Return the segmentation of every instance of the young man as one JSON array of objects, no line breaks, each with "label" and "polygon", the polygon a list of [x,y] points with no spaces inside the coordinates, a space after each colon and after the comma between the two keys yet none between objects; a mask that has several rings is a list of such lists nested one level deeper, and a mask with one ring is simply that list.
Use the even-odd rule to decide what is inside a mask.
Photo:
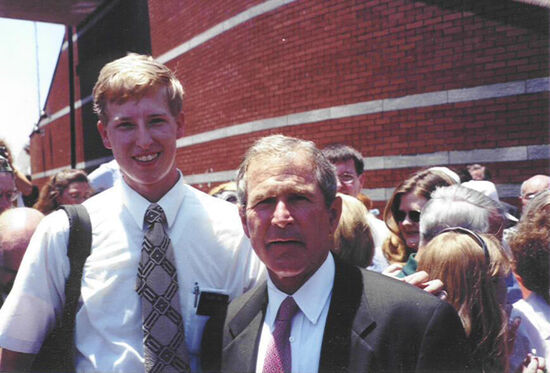
[{"label": "young man", "polygon": [[450,305],[413,287],[382,275],[344,264],[330,254],[334,231],[338,223],[341,210],[341,199],[336,196],[336,178],[333,167],[312,142],[276,135],[260,139],[248,152],[238,174],[238,192],[242,224],[258,256],[266,266],[269,279],[230,304],[224,328],[221,370],[229,372],[280,371],[288,372],[347,371],[462,371],[468,359],[464,333],[457,315]]},{"label": "young man", "polygon": [[[94,89],[94,106],[99,118],[97,126],[106,147],[111,149],[120,167],[122,180],[113,187],[87,200],[84,204],[90,215],[93,235],[91,252],[84,266],[80,304],[76,317],[75,346],[76,371],[123,372],[153,371],[187,371],[196,369],[203,328],[208,312],[197,312],[207,294],[227,294],[230,299],[239,295],[254,283],[261,269],[240,226],[236,207],[200,192],[184,184],[181,173],[175,167],[176,139],[183,135],[182,86],[169,69],[147,56],[130,55],[108,64],[102,69]],[[35,233],[24,259],[13,290],[0,312],[0,368],[5,370],[26,368],[63,309],[65,281],[69,272],[69,262],[66,254],[69,228],[69,223],[65,212],[55,212],[46,217]],[[224,307],[223,296],[210,297],[209,310]]]}]

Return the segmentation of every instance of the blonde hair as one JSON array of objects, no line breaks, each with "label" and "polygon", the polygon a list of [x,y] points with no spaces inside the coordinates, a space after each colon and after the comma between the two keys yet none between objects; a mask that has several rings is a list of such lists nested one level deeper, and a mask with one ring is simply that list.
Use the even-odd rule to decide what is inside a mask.
[{"label": "blonde hair", "polygon": [[440,279],[445,285],[445,289],[448,293],[447,300],[456,310],[462,322],[467,336],[471,342],[473,361],[478,363],[486,370],[506,371],[507,367],[507,316],[497,297],[496,282],[502,279],[509,271],[509,263],[498,242],[494,237],[484,234],[477,234],[478,238],[482,240],[489,253],[485,253],[481,243],[465,232],[459,231],[447,231],[436,236],[424,247],[418,265],[418,271],[426,271],[431,279]]},{"label": "blonde hair", "polygon": [[384,210],[384,220],[391,233],[382,245],[382,250],[388,261],[393,262],[404,263],[412,251],[407,247],[399,229],[399,226],[394,217],[394,213],[399,209],[401,199],[405,194],[412,193],[416,196],[429,200],[431,194],[437,187],[453,185],[455,181],[443,172],[431,170],[420,170],[401,183],[394,191]]},{"label": "blonde hair", "polygon": [[59,172],[52,176],[46,184],[42,188],[40,192],[38,201],[34,204],[34,208],[40,211],[44,214],[48,214],[58,208],[59,206],[57,199],[70,184],[74,182],[84,182],[89,183],[86,172],[82,170],[72,169],[67,169]]},{"label": "blonde hair", "polygon": [[374,253],[374,242],[372,236],[370,227],[367,220],[368,211],[361,201],[353,197],[339,193],[336,195],[342,197],[342,211],[339,223],[334,235],[334,248],[332,252],[341,259],[351,264],[366,268],[371,264]]},{"label": "blonde hair", "polygon": [[123,103],[129,100],[137,100],[156,90],[163,89],[166,96],[171,113],[175,118],[182,110],[184,92],[181,84],[172,71],[162,64],[156,61],[152,57],[131,53],[126,56],[106,64],[101,70],[93,90],[94,110],[103,123],[107,125],[108,119],[107,104],[110,102]]}]

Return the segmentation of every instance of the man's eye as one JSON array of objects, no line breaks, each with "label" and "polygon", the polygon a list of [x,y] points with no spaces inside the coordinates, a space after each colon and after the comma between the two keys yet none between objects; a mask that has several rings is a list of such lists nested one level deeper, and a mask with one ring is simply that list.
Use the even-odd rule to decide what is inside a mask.
[{"label": "man's eye", "polygon": [[150,120],[150,125],[160,125],[165,123],[166,122],[164,118],[154,118]]},{"label": "man's eye", "polygon": [[275,202],[275,198],[266,198],[259,201],[257,201],[255,205],[258,206],[266,206],[271,204]]},{"label": "man's eye", "polygon": [[129,122],[121,122],[115,127],[123,129],[129,129],[134,127],[133,123]]},{"label": "man's eye", "polygon": [[307,196],[299,194],[295,195],[292,195],[290,199],[294,201],[309,201],[309,198]]}]

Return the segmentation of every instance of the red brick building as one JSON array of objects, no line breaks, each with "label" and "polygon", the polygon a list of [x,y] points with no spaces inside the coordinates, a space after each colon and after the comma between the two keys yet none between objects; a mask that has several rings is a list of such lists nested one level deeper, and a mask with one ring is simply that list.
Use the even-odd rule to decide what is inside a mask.
[{"label": "red brick building", "polygon": [[[104,3],[75,29],[73,51],[76,152],[77,167],[90,170],[110,158],[110,153],[102,147],[95,127],[96,119],[91,108],[91,91],[101,65],[130,51],[151,54],[176,72],[187,92],[184,103],[186,136],[178,140],[177,164],[190,184],[204,190],[233,177],[245,151],[255,139],[274,132],[314,140],[320,148],[336,141],[352,145],[364,154],[367,172],[366,192],[380,209],[396,185],[416,169],[439,164],[459,169],[469,163],[482,163],[490,169],[502,199],[510,201],[519,194],[519,183],[535,173],[549,173],[549,8],[511,0],[458,1],[354,0],[236,0],[232,1],[116,0]],[[71,164],[69,50],[63,47],[45,109],[48,115],[39,124],[40,131],[31,136],[32,173],[38,182]]]}]

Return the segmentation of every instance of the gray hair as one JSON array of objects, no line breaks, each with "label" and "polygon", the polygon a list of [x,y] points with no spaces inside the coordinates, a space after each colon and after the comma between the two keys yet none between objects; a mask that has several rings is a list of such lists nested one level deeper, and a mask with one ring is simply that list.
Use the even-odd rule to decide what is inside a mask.
[{"label": "gray hair", "polygon": [[282,162],[290,160],[294,157],[306,155],[311,158],[315,178],[323,194],[326,206],[330,206],[334,200],[336,195],[337,187],[336,175],[334,166],[329,162],[313,142],[285,136],[281,135],[271,135],[257,140],[254,144],[247,152],[244,159],[239,168],[237,176],[237,193],[239,205],[245,208],[247,204],[247,172],[251,162],[257,158],[273,158],[278,159]]},{"label": "gray hair", "polygon": [[420,246],[424,246],[434,237],[444,229],[450,227],[461,227],[482,233],[491,233],[491,219],[502,222],[504,218],[504,210],[500,204],[482,193],[472,189],[459,185],[450,185],[452,186],[438,188],[432,193],[431,198],[425,205],[422,211],[420,222]]}]

